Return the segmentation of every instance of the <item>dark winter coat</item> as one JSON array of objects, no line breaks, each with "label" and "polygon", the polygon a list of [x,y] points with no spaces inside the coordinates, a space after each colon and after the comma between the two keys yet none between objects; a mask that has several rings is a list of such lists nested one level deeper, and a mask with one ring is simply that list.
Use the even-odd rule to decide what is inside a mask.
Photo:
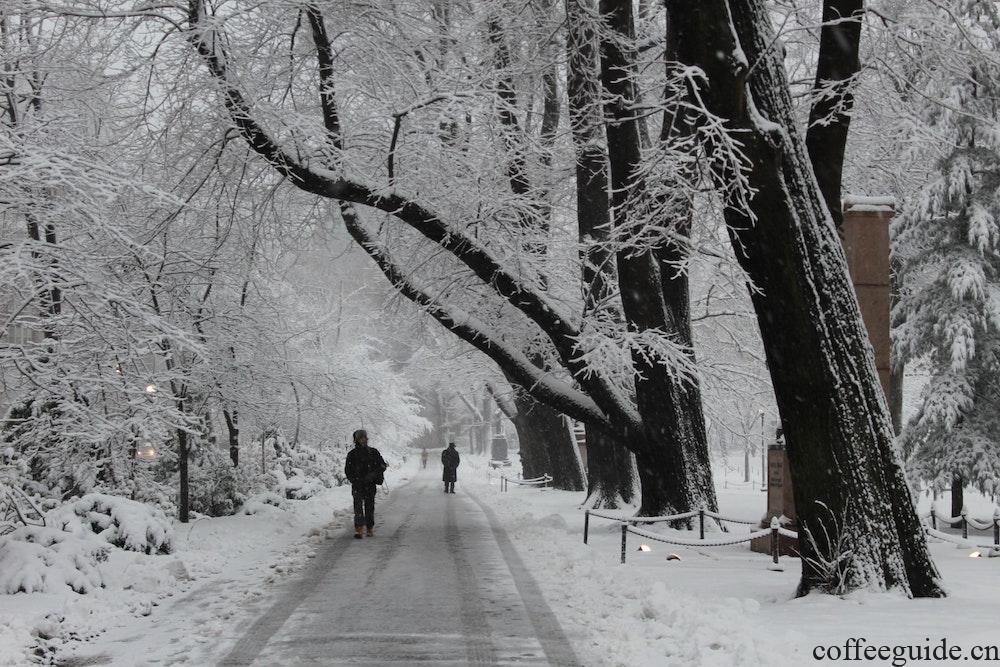
[{"label": "dark winter coat", "polygon": [[449,447],[444,450],[441,455],[441,461],[444,467],[443,476],[443,481],[448,482],[457,482],[457,469],[460,463],[460,456],[457,450],[453,447]]},{"label": "dark winter coat", "polygon": [[384,472],[388,467],[378,450],[372,447],[358,445],[348,452],[345,463],[345,476],[353,486],[371,486],[384,483]]}]

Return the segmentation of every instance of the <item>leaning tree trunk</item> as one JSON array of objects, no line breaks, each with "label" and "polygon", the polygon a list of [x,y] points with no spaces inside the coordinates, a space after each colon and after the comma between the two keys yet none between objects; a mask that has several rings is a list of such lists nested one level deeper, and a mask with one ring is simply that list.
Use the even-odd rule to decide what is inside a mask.
[{"label": "leaning tree trunk", "polygon": [[839,228],[843,223],[843,213],[841,205],[844,157],[854,99],[853,92],[854,80],[860,70],[859,48],[861,27],[864,10],[864,0],[825,0],[823,4],[822,27],[813,93],[816,97],[810,109],[809,124],[806,135],[806,148],[822,195],[835,225]]},{"label": "leaning tree trunk", "polygon": [[[687,511],[704,505],[714,509],[716,505],[705,441],[705,429],[701,410],[691,411],[691,398],[687,387],[659,361],[637,350],[634,354],[636,404],[643,423],[643,440],[635,447],[635,457],[642,491],[641,515],[661,515]],[[631,0],[600,0],[600,14],[605,20],[607,32],[601,42],[601,77],[606,96],[606,114],[610,119],[606,126],[611,188],[612,217],[616,230],[626,227],[636,204],[646,200],[645,183],[637,173],[642,161],[638,121],[634,107],[636,97],[633,82],[635,75],[634,30]],[[665,302],[660,269],[652,251],[639,253],[624,248],[617,256],[619,285],[627,327],[634,332],[661,331],[677,339],[679,325]]]},{"label": "leaning tree trunk", "polygon": [[[734,202],[725,213],[737,257],[755,287],[752,295],[786,439],[799,517],[803,571],[798,592],[899,588],[915,596],[943,596],[936,568],[931,560],[892,435],[887,406],[875,372],[874,358],[848,276],[845,255],[796,129],[785,70],[763,0],[705,0],[695,5],[684,0],[666,1],[679,38],[679,59],[685,64],[702,68],[708,82],[701,92],[710,112],[724,119],[738,137],[748,161],[749,212]],[[719,174],[732,180],[733,172]]]}]

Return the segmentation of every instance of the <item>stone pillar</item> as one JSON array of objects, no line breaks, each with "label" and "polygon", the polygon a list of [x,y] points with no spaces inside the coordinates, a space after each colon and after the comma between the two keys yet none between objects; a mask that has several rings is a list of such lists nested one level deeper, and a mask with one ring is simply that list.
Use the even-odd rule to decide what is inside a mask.
[{"label": "stone pillar", "polygon": [[784,515],[794,523],[797,519],[792,488],[790,466],[784,445],[780,442],[768,446],[768,514],[765,519],[769,526],[771,517]]},{"label": "stone pillar", "polygon": [[864,323],[874,350],[876,365],[883,390],[887,397],[891,396],[890,331],[890,268],[889,223],[895,213],[893,199],[885,197],[855,197],[849,196],[844,198],[844,221],[841,233],[851,278],[857,295]]},{"label": "stone pillar", "polygon": [[[790,520],[787,526],[794,530],[797,519],[794,500],[790,466],[783,441],[779,440],[768,446],[767,455],[767,512],[761,521],[760,528],[768,527],[772,517],[785,517]],[[797,556],[797,540],[781,536],[779,540],[779,551],[781,555]],[[771,544],[769,535],[751,540],[751,550],[761,553],[769,553]]]}]

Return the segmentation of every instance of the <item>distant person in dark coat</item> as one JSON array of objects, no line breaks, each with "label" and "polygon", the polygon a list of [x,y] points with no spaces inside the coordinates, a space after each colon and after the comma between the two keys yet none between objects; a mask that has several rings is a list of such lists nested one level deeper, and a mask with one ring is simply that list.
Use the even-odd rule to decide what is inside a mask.
[{"label": "distant person in dark coat", "polygon": [[444,489],[445,493],[455,493],[454,487],[457,480],[457,469],[460,463],[460,455],[455,447],[455,443],[451,442],[448,446],[442,453],[441,457],[441,461],[444,468],[443,473]]},{"label": "distant person in dark coat", "polygon": [[428,460],[428,452],[426,448],[423,448],[421,454],[421,467],[426,469]]},{"label": "distant person in dark coat", "polygon": [[384,483],[384,475],[387,465],[378,450],[368,446],[368,439],[366,431],[358,430],[353,433],[354,448],[348,453],[345,463],[345,476],[351,482],[354,508],[355,539],[361,539],[363,529],[367,527],[367,535],[371,538],[374,534],[374,504],[377,485]]}]

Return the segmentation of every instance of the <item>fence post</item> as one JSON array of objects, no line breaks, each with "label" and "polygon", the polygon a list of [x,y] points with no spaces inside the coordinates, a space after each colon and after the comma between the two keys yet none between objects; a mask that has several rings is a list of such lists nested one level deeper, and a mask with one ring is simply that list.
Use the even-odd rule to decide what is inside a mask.
[{"label": "fence post", "polygon": [[701,506],[699,509],[699,539],[704,541],[705,537],[704,527],[705,519],[705,507]]},{"label": "fence post", "polygon": [[628,524],[624,523],[622,524],[621,545],[621,562],[623,565],[626,561],[626,544],[627,538]]},{"label": "fence post", "polygon": [[996,546],[1000,546],[1000,508],[995,508],[993,516],[993,522],[994,544]]},{"label": "fence post", "polygon": [[778,518],[776,517],[772,517],[770,526],[771,530],[771,551],[774,565],[779,563],[779,530],[780,524]]},{"label": "fence post", "polygon": [[961,517],[962,535],[963,539],[968,539],[968,530],[967,509],[964,505],[960,513]]},{"label": "fence post", "polygon": [[937,530],[936,515],[934,504],[933,501],[930,509],[930,513],[931,527],[933,530]]},{"label": "fence post", "polygon": [[589,509],[585,511],[585,518],[583,539],[583,543],[587,544],[588,540],[589,524],[589,517],[590,513]]}]

